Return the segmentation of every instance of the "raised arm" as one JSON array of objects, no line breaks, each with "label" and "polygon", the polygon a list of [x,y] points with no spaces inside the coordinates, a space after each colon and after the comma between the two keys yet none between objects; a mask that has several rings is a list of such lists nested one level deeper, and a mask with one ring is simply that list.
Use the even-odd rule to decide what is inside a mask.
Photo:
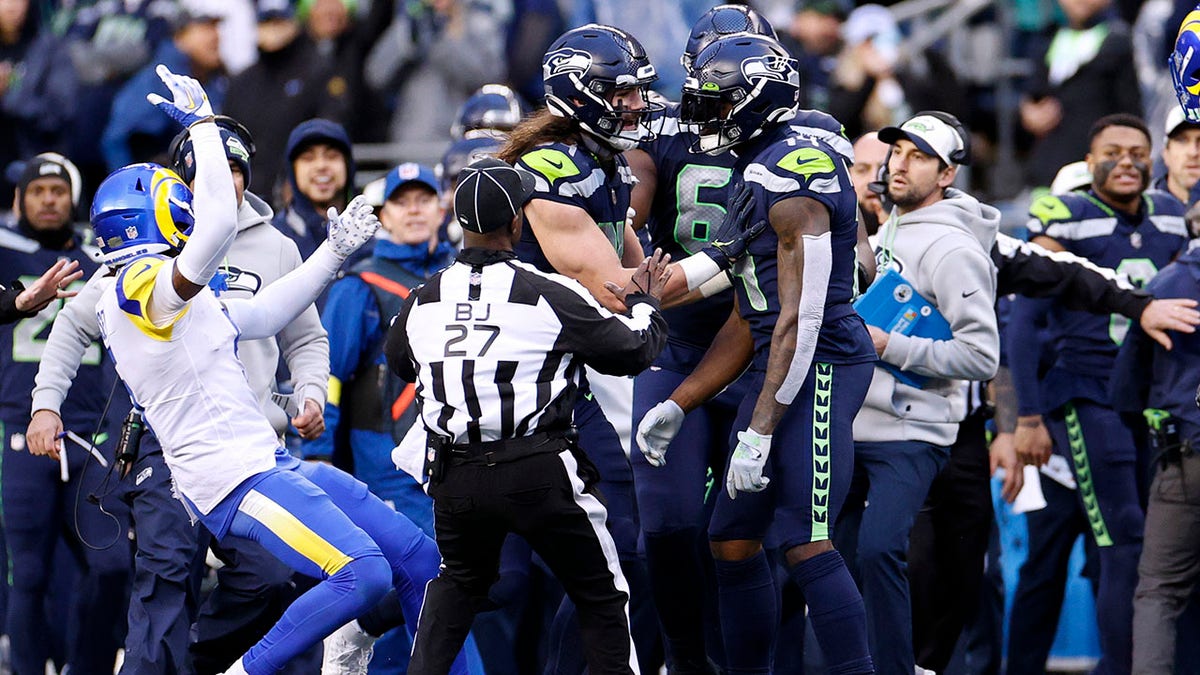
[{"label": "raised arm", "polygon": [[225,301],[224,306],[246,340],[273,337],[311,305],[337,273],[345,260],[363,244],[373,238],[379,223],[366,199],[361,195],[355,198],[340,215],[333,206],[328,211],[329,231],[326,239],[305,262],[249,299],[234,299]]}]

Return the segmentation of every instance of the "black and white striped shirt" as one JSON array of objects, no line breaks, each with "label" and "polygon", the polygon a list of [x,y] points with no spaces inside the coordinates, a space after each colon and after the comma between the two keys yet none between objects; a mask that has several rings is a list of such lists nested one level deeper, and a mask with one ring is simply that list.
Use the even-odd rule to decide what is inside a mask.
[{"label": "black and white striped shirt", "polygon": [[453,263],[411,294],[390,327],[385,350],[390,368],[405,381],[416,382],[418,409],[426,428],[459,444],[513,438],[569,427],[583,364],[607,375],[633,375],[648,367],[664,346],[668,329],[652,297],[630,294],[630,315],[616,315],[601,307],[581,284],[564,276],[542,272],[517,260],[512,252],[466,248]]}]

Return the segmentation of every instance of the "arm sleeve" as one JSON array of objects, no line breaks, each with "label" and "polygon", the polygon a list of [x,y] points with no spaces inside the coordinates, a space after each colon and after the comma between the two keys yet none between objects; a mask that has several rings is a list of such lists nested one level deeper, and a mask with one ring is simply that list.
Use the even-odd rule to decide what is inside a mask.
[{"label": "arm sleeve", "polygon": [[245,339],[259,339],[273,337],[316,301],[321,292],[338,271],[343,262],[332,251],[327,243],[323,242],[308,260],[282,278],[264,288],[252,298],[228,300],[224,302],[225,308]]},{"label": "arm sleeve", "polygon": [[416,382],[417,376],[414,366],[407,334],[407,321],[418,295],[414,292],[407,298],[397,316],[393,318],[387,330],[387,336],[385,346],[385,353],[388,365],[392,372],[406,382]]},{"label": "arm sleeve", "polygon": [[891,333],[881,359],[902,369],[933,377],[980,381],[992,379],[999,365],[999,340],[995,308],[995,289],[990,262],[981,251],[959,248],[936,260],[932,275],[937,308],[950,325],[952,336],[948,341]]},{"label": "arm sleeve", "polygon": [[1023,416],[1043,414],[1045,410],[1041,400],[1039,369],[1043,346],[1039,333],[1041,327],[1045,325],[1049,313],[1054,304],[1053,300],[1018,297],[1013,300],[1006,337],[1007,358],[1017,399],[1018,415]]},{"label": "arm sleeve", "polygon": [[1000,234],[990,254],[998,270],[997,295],[1019,294],[1029,297],[1055,298],[1067,309],[1089,311],[1099,313],[1117,313],[1136,320],[1152,299],[1146,292],[1135,289],[1122,277],[1111,270],[1100,267],[1082,257],[1066,252],[1053,252],[1041,246]]},{"label": "arm sleeve", "polygon": [[95,309],[104,290],[112,280],[104,276],[108,270],[103,267],[91,277],[76,297],[70,299],[58,313],[44,348],[33,390],[31,412],[43,409],[58,413],[66,397],[86,350],[100,335]]},{"label": "arm sleeve", "polygon": [[[281,354],[292,377],[294,389],[303,398],[311,398],[323,406],[326,400],[329,377],[329,363],[330,347],[328,335],[315,306],[310,305],[280,331],[278,337]],[[285,268],[296,269],[302,262],[294,243],[281,237],[282,245],[281,255]]]}]

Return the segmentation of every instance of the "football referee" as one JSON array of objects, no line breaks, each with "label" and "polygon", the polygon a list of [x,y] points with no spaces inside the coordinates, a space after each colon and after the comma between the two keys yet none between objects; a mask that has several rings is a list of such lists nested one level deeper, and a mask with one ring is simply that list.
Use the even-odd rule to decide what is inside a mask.
[{"label": "football referee", "polygon": [[403,379],[416,382],[418,409],[428,433],[426,469],[434,502],[435,534],[443,560],[440,576],[430,583],[419,622],[409,674],[444,674],[464,642],[476,613],[485,608],[488,589],[497,578],[500,548],[509,531],[523,536],[550,567],[576,605],[591,674],[638,673],[629,630],[627,585],[606,523],[606,509],[595,487],[596,470],[573,440],[572,409],[584,364],[609,375],[633,375],[648,367],[664,346],[667,326],[656,307],[669,274],[669,257],[657,252],[643,261],[625,288],[608,285],[628,305],[628,315],[616,315],[601,307],[581,284],[561,275],[544,273],[517,260],[512,248],[520,238],[523,208],[533,190],[533,178],[489,157],[463,169],[454,197],[456,217],[464,231],[464,248],[455,262],[410,295],[389,330],[385,353],[391,368]]}]

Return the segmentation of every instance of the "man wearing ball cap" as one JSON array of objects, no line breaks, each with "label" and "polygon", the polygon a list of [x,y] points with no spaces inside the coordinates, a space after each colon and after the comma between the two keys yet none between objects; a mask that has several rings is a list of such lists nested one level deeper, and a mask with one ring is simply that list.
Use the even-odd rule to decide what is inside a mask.
[{"label": "man wearing ball cap", "polygon": [[465,248],[455,262],[410,295],[389,330],[386,352],[391,371],[416,385],[418,408],[428,431],[424,473],[433,499],[437,537],[443,560],[441,574],[428,586],[408,673],[442,673],[464,642],[477,608],[483,606],[495,575],[506,531],[521,534],[550,566],[577,606],[590,672],[637,672],[628,622],[629,593],[606,522],[607,511],[595,487],[595,469],[574,440],[572,411],[583,363],[611,375],[632,375],[648,367],[666,342],[666,325],[657,307],[669,274],[669,258],[658,252],[641,263],[625,288],[607,285],[630,310],[618,316],[601,307],[580,283],[558,274],[543,273],[517,260],[512,248],[521,235],[523,208],[534,189],[533,177],[497,159],[485,158],[462,170],[454,196],[455,218],[463,228]]},{"label": "man wearing ball cap", "polygon": [[[879,273],[896,272],[917,293],[932,303],[952,329],[950,339],[936,339],[868,325],[881,362],[931,378],[920,388],[903,383],[890,370],[877,366],[865,401],[854,422],[855,478],[841,518],[861,516],[857,550],[877,552],[869,558],[860,557],[860,574],[872,642],[872,655],[879,672],[913,672],[914,662],[911,606],[904,564],[910,529],[936,475],[948,461],[962,421],[970,409],[967,382],[988,380],[995,375],[999,361],[999,340],[994,305],[996,272],[989,253],[998,232],[999,211],[952,187],[959,167],[970,162],[969,136],[955,117],[940,111],[919,112],[900,126],[881,129],[877,138],[890,145],[883,181],[894,211],[877,232]],[[843,528],[843,536],[855,536]]]}]

